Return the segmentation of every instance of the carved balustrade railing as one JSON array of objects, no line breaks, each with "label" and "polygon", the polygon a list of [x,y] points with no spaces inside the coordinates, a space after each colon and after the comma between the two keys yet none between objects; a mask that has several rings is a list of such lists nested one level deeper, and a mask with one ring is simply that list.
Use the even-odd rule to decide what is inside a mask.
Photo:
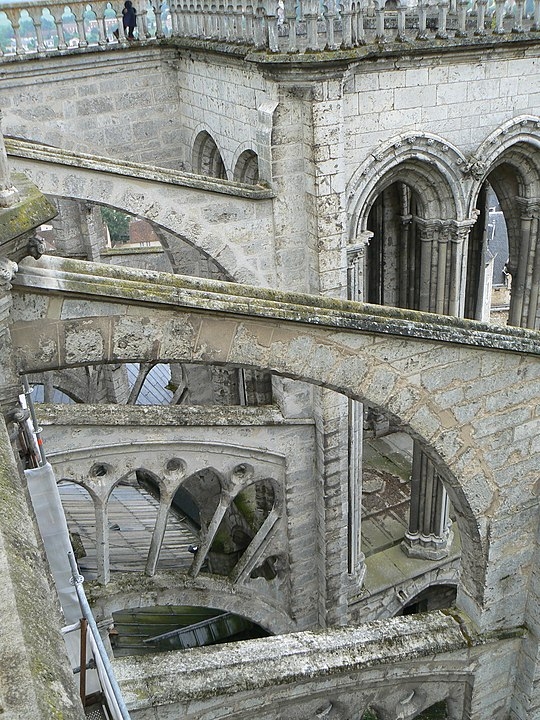
[{"label": "carved balustrade railing", "polygon": [[[346,50],[373,43],[380,45],[394,42],[419,43],[431,40],[461,41],[467,38],[486,39],[506,35],[515,37],[540,31],[540,0],[437,0],[409,5],[397,0],[319,0],[185,0],[136,0],[138,41],[149,42],[169,37],[180,37],[248,45],[256,50],[287,53]],[[86,48],[128,43],[121,22],[122,0],[94,0],[90,2],[52,0],[46,3],[24,0],[6,3],[0,0],[0,56],[42,55]]]}]

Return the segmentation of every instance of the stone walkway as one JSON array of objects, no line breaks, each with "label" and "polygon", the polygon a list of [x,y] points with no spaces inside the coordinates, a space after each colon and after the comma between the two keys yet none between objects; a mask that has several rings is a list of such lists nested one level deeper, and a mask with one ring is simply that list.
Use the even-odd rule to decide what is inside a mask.
[{"label": "stone walkway", "polygon": [[403,538],[408,525],[410,490],[410,477],[412,462],[412,440],[407,434],[399,432],[376,438],[368,438],[364,439],[362,538],[362,550],[367,557],[399,544]]}]

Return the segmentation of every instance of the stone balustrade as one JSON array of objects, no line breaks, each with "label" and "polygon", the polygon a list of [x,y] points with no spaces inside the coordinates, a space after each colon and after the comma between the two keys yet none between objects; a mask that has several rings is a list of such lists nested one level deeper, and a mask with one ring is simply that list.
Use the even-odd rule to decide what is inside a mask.
[{"label": "stone balustrade", "polygon": [[[393,0],[386,3],[381,0],[287,0],[259,0],[253,4],[248,0],[238,0],[234,3],[192,0],[149,0],[146,4],[139,0],[137,6],[138,41],[147,42],[176,37],[244,45],[262,51],[293,53],[323,51],[341,51],[374,44],[380,47],[393,42],[417,44],[431,40],[462,44],[468,42],[495,42],[498,36],[517,37],[540,30],[540,0],[439,0],[435,3],[420,1],[415,6]],[[127,44],[121,21],[122,0],[84,2],[72,2],[67,8],[63,1],[53,0],[45,3],[24,0],[0,4],[0,56],[40,55]]]}]

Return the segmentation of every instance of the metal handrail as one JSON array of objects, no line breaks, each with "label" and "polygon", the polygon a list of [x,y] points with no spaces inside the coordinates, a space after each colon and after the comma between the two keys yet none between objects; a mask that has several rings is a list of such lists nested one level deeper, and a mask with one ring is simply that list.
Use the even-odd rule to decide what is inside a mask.
[{"label": "metal handrail", "polygon": [[83,617],[88,623],[88,635],[95,659],[97,671],[110,709],[113,713],[115,720],[130,720],[130,716],[115,676],[114,670],[106,651],[86,596],[83,586],[84,578],[79,572],[73,552],[69,552],[68,557],[72,573],[71,582],[75,588]]}]

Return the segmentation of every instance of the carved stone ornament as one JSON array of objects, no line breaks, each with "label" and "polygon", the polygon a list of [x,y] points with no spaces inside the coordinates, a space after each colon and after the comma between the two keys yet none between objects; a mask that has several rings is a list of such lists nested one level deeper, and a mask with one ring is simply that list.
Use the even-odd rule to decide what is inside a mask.
[{"label": "carved stone ornament", "polygon": [[0,289],[7,290],[11,290],[11,283],[18,269],[18,265],[14,262],[9,259],[4,257],[0,257]]},{"label": "carved stone ornament", "polygon": [[464,169],[467,173],[471,175],[474,179],[478,180],[482,179],[485,175],[487,168],[485,163],[478,160],[472,157],[471,160]]},{"label": "carved stone ornament", "polygon": [[27,253],[35,259],[39,259],[45,251],[45,245],[44,241],[37,236],[35,236],[29,240],[27,247]]}]

